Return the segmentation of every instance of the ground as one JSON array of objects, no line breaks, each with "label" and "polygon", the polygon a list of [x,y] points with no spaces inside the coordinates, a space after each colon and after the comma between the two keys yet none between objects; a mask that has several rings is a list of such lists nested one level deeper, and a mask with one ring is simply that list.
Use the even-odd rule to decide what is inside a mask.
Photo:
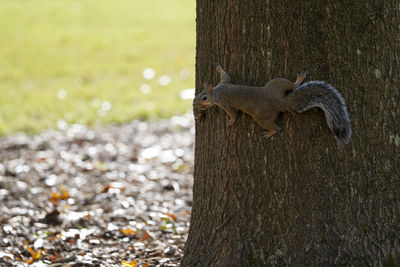
[{"label": "ground", "polygon": [[124,125],[90,128],[76,124],[70,125],[62,121],[58,123],[58,130],[51,130],[35,136],[11,136],[0,139],[0,266],[92,266],[177,266],[182,256],[189,224],[192,198],[194,127],[192,115],[188,114],[154,122],[147,122],[136,120]]}]

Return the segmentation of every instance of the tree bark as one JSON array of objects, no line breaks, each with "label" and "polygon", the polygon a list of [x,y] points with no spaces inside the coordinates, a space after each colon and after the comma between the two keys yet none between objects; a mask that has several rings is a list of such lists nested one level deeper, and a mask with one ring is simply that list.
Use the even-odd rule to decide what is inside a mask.
[{"label": "tree bark", "polygon": [[196,92],[201,91],[204,81],[214,85],[220,81],[215,68],[220,63],[230,75],[234,84],[261,86],[272,78],[283,77],[294,81],[299,70],[309,70],[311,79],[324,80],[334,85],[345,98],[353,125],[353,136],[349,145],[339,148],[326,124],[323,111],[316,109],[300,114],[283,114],[276,122],[283,130],[269,139],[262,138],[261,129],[250,116],[242,113],[233,127],[228,126],[226,114],[217,107],[210,108],[196,123],[196,136],[193,204],[191,224],[182,266],[273,266],[280,265],[303,266],[384,266],[400,259],[400,35],[400,5],[396,0],[380,1],[267,1],[263,0],[243,1],[236,0],[228,1],[197,0]]}]

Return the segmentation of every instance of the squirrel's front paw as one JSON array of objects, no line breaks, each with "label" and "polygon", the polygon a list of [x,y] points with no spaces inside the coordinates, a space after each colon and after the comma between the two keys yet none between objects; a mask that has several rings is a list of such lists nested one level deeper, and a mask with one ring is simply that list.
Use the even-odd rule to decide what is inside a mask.
[{"label": "squirrel's front paw", "polygon": [[267,130],[263,130],[262,129],[261,134],[264,138],[269,138],[278,132],[276,131],[278,130],[273,130],[269,131]]},{"label": "squirrel's front paw", "polygon": [[228,125],[231,126],[237,121],[234,119],[229,119],[228,121]]}]

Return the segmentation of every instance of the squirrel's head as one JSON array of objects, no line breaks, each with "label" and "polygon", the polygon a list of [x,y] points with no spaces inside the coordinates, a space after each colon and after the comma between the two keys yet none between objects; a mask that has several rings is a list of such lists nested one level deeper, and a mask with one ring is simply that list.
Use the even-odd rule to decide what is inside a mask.
[{"label": "squirrel's head", "polygon": [[204,84],[204,90],[197,95],[194,99],[193,104],[193,109],[195,114],[197,114],[198,115],[194,117],[198,117],[200,116],[200,112],[198,111],[203,111],[207,109],[215,104],[215,99],[214,88],[210,85],[208,85]]}]

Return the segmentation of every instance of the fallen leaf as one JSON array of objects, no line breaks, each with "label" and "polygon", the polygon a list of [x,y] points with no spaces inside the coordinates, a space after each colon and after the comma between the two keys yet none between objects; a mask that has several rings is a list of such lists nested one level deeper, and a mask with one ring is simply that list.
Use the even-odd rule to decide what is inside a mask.
[{"label": "fallen leaf", "polygon": [[109,192],[107,191],[113,187],[108,183],[103,185],[103,189],[102,189],[101,193],[104,193]]},{"label": "fallen leaf", "polygon": [[26,259],[25,262],[29,264],[31,264],[41,257],[41,253],[42,251],[40,248],[38,252],[37,252],[29,246],[27,241],[25,241],[24,244],[26,247],[28,251],[31,255],[31,259]]},{"label": "fallen leaf", "polygon": [[143,241],[148,239],[152,239],[152,238],[146,230],[143,230],[140,240]]},{"label": "fallen leaf", "polygon": [[137,233],[138,232],[129,228],[122,228],[121,231],[123,233],[126,235],[136,235]]},{"label": "fallen leaf", "polygon": [[105,183],[101,192],[103,193],[107,193],[109,190],[113,188],[118,189],[121,191],[124,191],[126,188],[118,183],[107,183],[106,185]]},{"label": "fallen leaf", "polygon": [[167,213],[167,216],[171,218],[175,223],[176,221],[176,216],[175,215],[171,213]]},{"label": "fallen leaf", "polygon": [[51,198],[50,196],[49,201],[55,205],[58,205],[58,201],[61,200],[65,200],[69,198],[70,198],[70,196],[68,192],[64,186],[61,187],[61,192],[60,194],[54,191],[51,192]]},{"label": "fallen leaf", "polygon": [[68,199],[70,197],[68,192],[64,186],[62,186],[61,189],[62,193],[61,194],[61,199],[64,200]]},{"label": "fallen leaf", "polygon": [[77,242],[77,240],[70,238],[66,240],[68,243],[72,244],[76,244]]},{"label": "fallen leaf", "polygon": [[55,250],[55,255],[52,255],[48,254],[49,259],[50,261],[54,261],[55,259],[59,257],[59,253],[56,251]]},{"label": "fallen leaf", "polygon": [[137,267],[138,265],[137,266],[137,261],[128,262],[123,260],[123,261],[120,262],[123,264],[123,267]]}]

